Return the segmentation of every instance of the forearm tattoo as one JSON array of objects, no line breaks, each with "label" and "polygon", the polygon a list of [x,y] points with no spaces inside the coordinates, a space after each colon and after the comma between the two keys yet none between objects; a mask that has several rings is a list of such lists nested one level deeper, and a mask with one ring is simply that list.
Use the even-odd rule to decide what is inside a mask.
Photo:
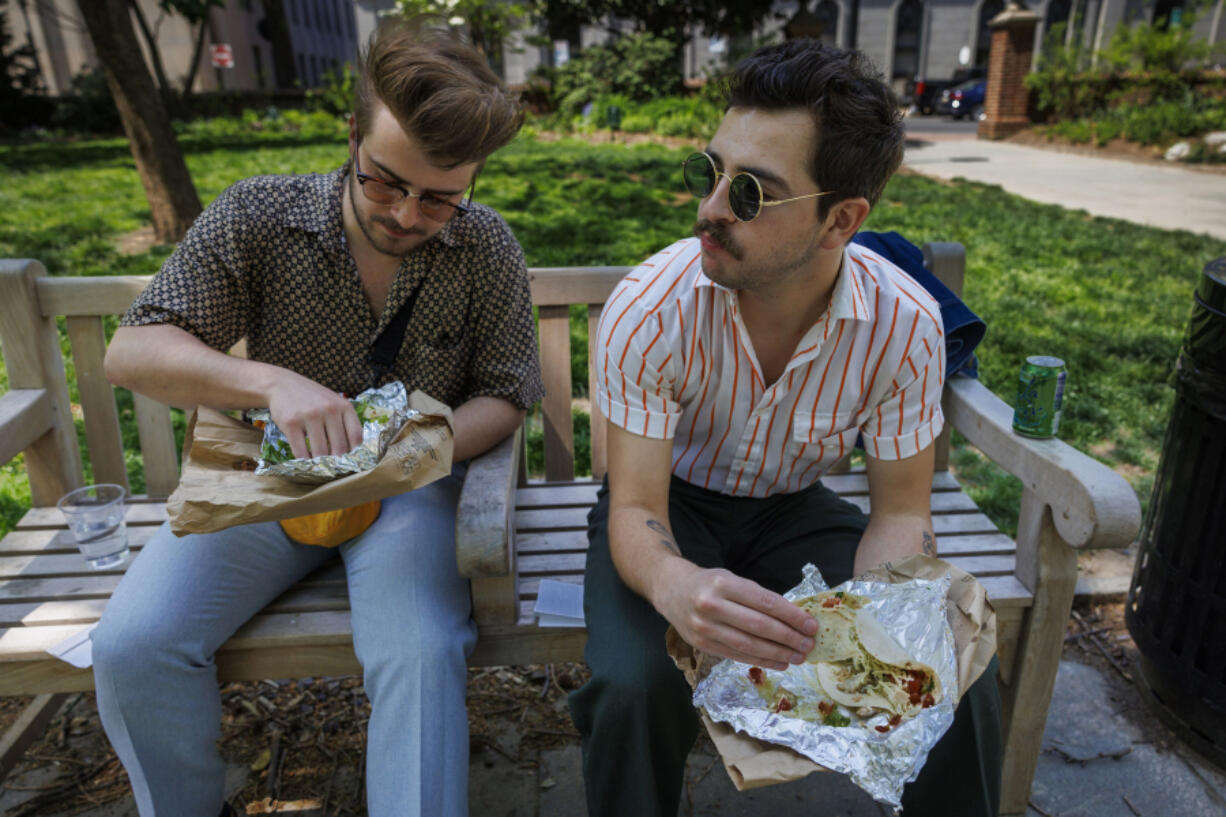
[{"label": "forearm tattoo", "polygon": [[929,556],[936,557],[937,553],[935,542],[933,537],[929,532],[925,531],[922,533],[923,543],[923,553]]},{"label": "forearm tattoo", "polygon": [[660,543],[668,549],[678,555],[682,555],[680,549],[665,526],[657,520],[651,519],[645,523],[648,528],[662,536]]}]

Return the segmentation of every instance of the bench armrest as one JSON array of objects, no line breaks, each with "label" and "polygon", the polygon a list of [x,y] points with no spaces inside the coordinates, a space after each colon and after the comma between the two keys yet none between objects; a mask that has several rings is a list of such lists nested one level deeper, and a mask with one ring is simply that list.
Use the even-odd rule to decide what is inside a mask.
[{"label": "bench armrest", "polygon": [[461,492],[457,512],[456,543],[459,574],[471,579],[512,576],[512,557],[510,544],[513,539],[516,483],[523,431],[521,425],[515,432],[493,448],[470,461]]},{"label": "bench armrest", "polygon": [[51,398],[46,389],[14,389],[0,396],[0,465],[9,462],[52,427]]},{"label": "bench armrest", "polygon": [[977,380],[955,375],[947,382],[944,405],[947,420],[975,446],[996,463],[1022,481],[1024,486],[1051,508],[1053,521],[1062,539],[1072,546],[1092,548],[1125,548],[1135,540],[1141,524],[1140,504],[1135,492],[1125,479],[1103,464],[1058,439],[1032,439],[1016,434],[1012,429],[1013,409]]}]

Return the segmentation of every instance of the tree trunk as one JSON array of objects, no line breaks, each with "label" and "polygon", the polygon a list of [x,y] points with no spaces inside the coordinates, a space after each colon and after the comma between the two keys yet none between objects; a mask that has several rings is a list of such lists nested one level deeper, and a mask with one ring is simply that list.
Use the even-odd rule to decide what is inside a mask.
[{"label": "tree trunk", "polygon": [[159,48],[156,39],[150,29],[143,13],[139,6],[138,0],[129,0],[129,4],[138,24],[142,36],[149,51],[152,64],[159,89],[164,92],[170,90]]},{"label": "tree trunk", "polygon": [[182,95],[185,104],[189,101],[193,93],[193,88],[203,51],[207,27],[207,18],[199,23],[196,42],[188,73],[185,79]]},{"label": "tree trunk", "polygon": [[285,11],[283,0],[264,0],[263,4],[265,12],[265,27],[261,28],[261,32],[271,43],[275,81],[277,89],[289,89],[294,87],[297,75],[289,23]]},{"label": "tree trunk", "polygon": [[155,233],[159,242],[170,244],[180,241],[202,208],[197,193],[171,126],[170,120],[141,54],[131,22],[127,0],[78,0],[78,4],[120,115],[150,207]]}]

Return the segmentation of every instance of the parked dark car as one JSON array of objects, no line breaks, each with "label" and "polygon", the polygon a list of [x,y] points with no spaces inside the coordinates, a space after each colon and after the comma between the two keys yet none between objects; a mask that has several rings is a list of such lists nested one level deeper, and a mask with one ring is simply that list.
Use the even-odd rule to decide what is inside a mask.
[{"label": "parked dark car", "polygon": [[979,66],[970,68],[958,69],[950,79],[932,79],[916,77],[911,84],[907,91],[906,98],[921,115],[930,115],[937,111],[937,106],[944,91],[972,79],[981,79],[986,78],[986,68]]},{"label": "parked dark car", "polygon": [[950,115],[957,119],[968,117],[973,120],[978,120],[983,113],[986,85],[986,79],[967,80],[968,81],[943,91],[936,105],[936,113]]}]

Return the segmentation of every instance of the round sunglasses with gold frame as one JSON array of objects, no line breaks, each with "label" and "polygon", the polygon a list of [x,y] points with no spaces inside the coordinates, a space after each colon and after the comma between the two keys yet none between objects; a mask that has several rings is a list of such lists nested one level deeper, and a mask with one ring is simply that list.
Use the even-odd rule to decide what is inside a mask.
[{"label": "round sunglasses with gold frame", "polygon": [[759,215],[763,207],[775,206],[799,200],[827,195],[834,191],[826,191],[808,194],[772,201],[765,201],[761,184],[757,178],[748,172],[742,172],[730,177],[718,170],[712,157],[703,151],[689,155],[682,165],[684,184],[690,193],[701,200],[710,196],[715,189],[721,176],[729,178],[728,195],[729,207],[735,217],[742,222],[750,222]]}]

